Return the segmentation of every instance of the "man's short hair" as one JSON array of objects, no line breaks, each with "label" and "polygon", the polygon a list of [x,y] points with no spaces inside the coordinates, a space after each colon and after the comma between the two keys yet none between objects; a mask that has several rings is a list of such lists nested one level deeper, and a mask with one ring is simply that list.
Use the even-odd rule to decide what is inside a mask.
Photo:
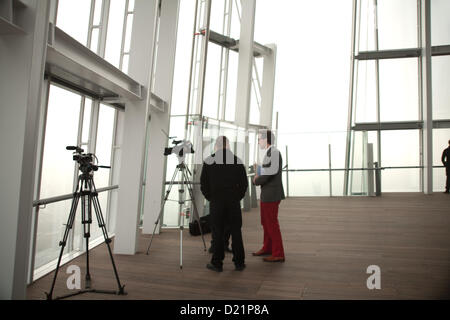
[{"label": "man's short hair", "polygon": [[276,141],[274,133],[270,130],[262,130],[258,133],[260,134],[262,139],[267,139],[267,143],[271,145],[273,145],[275,142]]},{"label": "man's short hair", "polygon": [[224,149],[228,147],[229,147],[229,141],[227,137],[225,136],[219,136],[216,141],[216,142],[215,146],[217,150]]}]

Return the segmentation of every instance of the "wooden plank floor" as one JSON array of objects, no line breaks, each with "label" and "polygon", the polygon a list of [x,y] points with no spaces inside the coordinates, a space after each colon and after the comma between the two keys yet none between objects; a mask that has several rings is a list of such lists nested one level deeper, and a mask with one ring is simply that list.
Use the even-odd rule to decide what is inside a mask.
[{"label": "wooden plank floor", "polygon": [[[247,268],[242,272],[234,271],[231,254],[227,254],[224,263],[224,272],[219,274],[204,268],[211,256],[203,250],[203,245],[200,237],[192,237],[185,230],[183,246],[183,270],[179,269],[179,230],[167,230],[155,237],[149,255],[144,255],[150,236],[140,236],[139,252],[135,256],[114,255],[121,280],[126,286],[127,296],[119,296],[88,293],[72,299],[254,299],[258,300],[271,299],[450,299],[450,196],[443,194],[424,195],[420,194],[386,194],[377,198],[358,197],[344,198],[291,198],[281,203],[279,217],[286,254],[286,263],[264,263],[259,257],[254,257],[250,254],[261,247],[262,233],[258,208],[243,214],[243,234]],[[105,244],[94,249],[91,254],[91,272],[94,287],[104,289],[115,289],[116,284]],[[28,287],[28,299],[44,299],[43,292],[49,290],[53,272]],[[367,290],[366,283],[368,276],[366,270],[369,265],[378,265],[381,269],[381,290]],[[58,277],[55,295],[70,293],[66,287],[67,273],[64,265]],[[80,266],[84,276],[85,256],[68,263]],[[204,237],[209,247],[210,235]]]}]

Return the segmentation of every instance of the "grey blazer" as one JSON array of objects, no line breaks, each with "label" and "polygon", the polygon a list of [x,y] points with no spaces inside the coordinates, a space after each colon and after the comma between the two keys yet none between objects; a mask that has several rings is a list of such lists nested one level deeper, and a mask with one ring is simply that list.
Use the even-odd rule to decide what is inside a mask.
[{"label": "grey blazer", "polygon": [[273,145],[267,152],[263,160],[261,172],[261,175],[256,178],[254,184],[261,186],[261,202],[276,202],[285,199],[284,189],[282,182],[282,158],[281,153]]}]

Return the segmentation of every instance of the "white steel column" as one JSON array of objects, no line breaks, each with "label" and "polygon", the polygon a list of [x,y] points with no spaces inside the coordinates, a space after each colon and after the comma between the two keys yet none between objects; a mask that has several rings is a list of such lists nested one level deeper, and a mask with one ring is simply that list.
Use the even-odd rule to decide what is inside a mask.
[{"label": "white steel column", "polygon": [[124,128],[123,143],[121,149],[121,160],[118,197],[118,208],[116,226],[116,233],[114,245],[114,254],[135,254],[137,249],[138,235],[138,229],[141,207],[141,195],[142,191],[144,148],[150,105],[150,86],[152,70],[154,35],[156,25],[158,0],[135,0],[135,12],[131,42],[129,66],[129,75],[140,83],[147,84],[147,99],[139,101],[127,101],[124,118]]},{"label": "white steel column", "polygon": [[277,48],[275,44],[265,45],[271,49],[271,54],[264,56],[263,75],[262,87],[261,94],[261,103],[260,120],[260,124],[268,128],[272,128],[273,108],[275,82],[276,60]]},{"label": "white steel column", "polygon": [[160,24],[160,30],[158,50],[157,56],[162,58],[157,60],[156,65],[156,69],[154,93],[168,103],[165,112],[154,110],[151,116],[147,167],[144,208],[143,229],[143,233],[147,234],[153,232],[154,224],[158,217],[160,210],[164,192],[166,172],[166,157],[163,156],[163,152],[168,142],[168,138],[162,131],[169,133],[170,117],[170,106],[171,102],[175,61],[179,5],[179,0],[162,1]]},{"label": "white steel column", "polygon": [[0,262],[0,299],[25,299],[32,227],[32,206],[34,190],[36,157],[39,133],[39,119],[48,33],[50,1],[46,0],[30,0],[26,2],[27,7],[20,22],[25,34],[5,35],[0,36],[0,95],[1,99],[0,116],[0,144],[3,150],[0,154],[0,202],[2,206],[0,232],[2,239],[0,246],[1,257]]},{"label": "white steel column", "polygon": [[[255,16],[256,0],[242,1],[242,13],[239,46],[238,75],[237,84],[235,118],[235,123],[237,126],[245,129],[245,133],[244,141],[239,141],[244,143],[244,154],[237,154],[243,161],[246,168],[248,168],[249,162],[249,139],[247,130],[248,126],[250,111],[251,95],[253,60],[254,28]],[[247,190],[244,200],[244,211],[250,210],[250,206],[249,191]]]},{"label": "white steel column", "polygon": [[253,62],[254,25],[255,21],[255,16],[256,0],[247,0],[242,2],[242,14],[240,35],[239,44],[239,54],[238,69],[237,88],[235,118],[235,124],[243,128],[248,128],[251,94],[251,85]]},{"label": "white steel column", "polygon": [[424,167],[423,171],[424,193],[430,195],[433,191],[433,159],[432,136],[433,130],[432,107],[432,78],[431,33],[431,7],[430,0],[421,0],[421,35],[422,43],[420,44],[422,48],[422,77],[421,81],[422,85],[422,105],[424,126],[422,131],[423,141],[423,163]]}]

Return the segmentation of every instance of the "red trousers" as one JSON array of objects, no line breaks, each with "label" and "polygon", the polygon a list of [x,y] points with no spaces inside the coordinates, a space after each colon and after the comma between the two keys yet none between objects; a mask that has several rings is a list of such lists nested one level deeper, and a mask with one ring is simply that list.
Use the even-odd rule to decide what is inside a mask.
[{"label": "red trousers", "polygon": [[264,231],[264,240],[263,251],[267,253],[271,253],[273,257],[285,257],[280,228],[278,220],[278,210],[280,201],[276,202],[260,202],[261,221]]}]

